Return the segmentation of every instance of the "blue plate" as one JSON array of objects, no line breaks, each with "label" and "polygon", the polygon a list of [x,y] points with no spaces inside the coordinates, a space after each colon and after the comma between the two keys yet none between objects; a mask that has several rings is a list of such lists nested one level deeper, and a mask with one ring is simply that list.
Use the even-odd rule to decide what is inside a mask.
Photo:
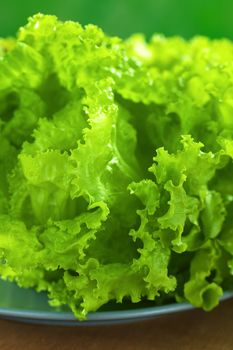
[{"label": "blue plate", "polygon": [[[46,293],[38,293],[31,289],[22,289],[13,283],[2,281],[0,281],[0,318],[8,319],[25,322],[41,324],[75,326],[98,325],[124,323],[134,322],[156,317],[167,314],[193,309],[194,307],[187,303],[176,303],[160,306],[154,306],[152,302],[145,304],[141,303],[124,305],[124,309],[120,309],[122,305],[113,304],[100,311],[89,314],[87,320],[83,321],[78,321],[68,309],[64,308],[53,308],[49,306]],[[233,292],[226,292],[221,300],[224,300],[233,297]]]}]

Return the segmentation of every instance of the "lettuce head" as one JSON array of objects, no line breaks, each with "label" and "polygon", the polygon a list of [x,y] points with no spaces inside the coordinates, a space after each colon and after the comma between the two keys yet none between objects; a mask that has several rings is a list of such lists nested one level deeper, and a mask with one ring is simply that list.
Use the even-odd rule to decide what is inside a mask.
[{"label": "lettuce head", "polygon": [[84,319],[89,311],[95,311],[110,301],[138,303],[142,300],[150,300],[158,304],[165,303],[169,300],[187,301],[208,311],[216,306],[223,291],[233,288],[233,52],[233,43],[227,40],[210,40],[201,36],[188,41],[179,37],[167,38],[155,34],[148,43],[142,35],[135,35],[125,41],[107,35],[94,25],[83,27],[79,23],[59,21],[56,17],[39,14],[29,19],[28,24],[20,29],[16,39],[0,39],[0,278],[15,281],[19,286],[47,292],[52,306],[68,305],[78,319]]}]

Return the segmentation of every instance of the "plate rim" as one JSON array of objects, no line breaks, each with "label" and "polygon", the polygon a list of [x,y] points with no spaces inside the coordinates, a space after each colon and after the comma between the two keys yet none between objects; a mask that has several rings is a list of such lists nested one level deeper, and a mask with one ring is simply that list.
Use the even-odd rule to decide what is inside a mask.
[{"label": "plate rim", "polygon": [[[80,321],[74,316],[72,312],[46,311],[24,310],[16,309],[12,308],[8,308],[0,307],[0,317],[12,318],[19,319],[26,319],[42,321],[69,322],[74,322],[82,324],[87,324],[91,322],[119,321],[121,320],[142,319],[154,317],[161,315],[168,314],[196,309],[196,307],[187,302],[181,303],[174,303],[165,305],[144,307],[135,309],[125,310],[98,311],[89,313],[86,320]],[[229,299],[233,297],[233,292],[224,292],[223,296],[220,298],[220,302]]]}]

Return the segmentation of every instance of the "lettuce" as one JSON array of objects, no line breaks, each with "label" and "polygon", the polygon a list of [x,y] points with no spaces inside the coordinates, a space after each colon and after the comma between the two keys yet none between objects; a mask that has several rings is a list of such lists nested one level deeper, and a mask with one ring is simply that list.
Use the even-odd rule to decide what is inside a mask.
[{"label": "lettuce", "polygon": [[1,39],[0,44],[0,276],[26,288],[32,287],[39,291],[47,291],[51,306],[68,305],[78,319],[85,319],[89,311],[95,311],[110,301],[122,302],[129,300],[134,303],[147,299],[159,304],[172,300],[189,302],[206,310],[214,308],[223,292],[233,288],[233,228],[232,224],[233,194],[232,176],[233,172],[233,93],[232,42],[225,40],[215,40],[199,37],[186,41],[178,37],[170,38],[155,34],[148,44],[141,35],[135,35],[125,41],[109,37],[95,26],[89,25],[84,28],[77,23],[59,21],[56,17],[39,14],[31,18],[26,26],[20,29],[16,39]]}]

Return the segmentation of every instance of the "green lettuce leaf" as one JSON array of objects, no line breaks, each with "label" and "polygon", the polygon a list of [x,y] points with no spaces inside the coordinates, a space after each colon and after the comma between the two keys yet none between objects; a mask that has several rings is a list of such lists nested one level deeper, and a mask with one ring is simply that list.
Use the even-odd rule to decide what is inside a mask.
[{"label": "green lettuce leaf", "polygon": [[110,37],[93,24],[82,27],[79,23],[59,21],[55,16],[39,14],[29,18],[27,25],[20,29],[15,39],[0,39],[0,278],[16,282],[19,286],[47,292],[50,304],[54,306],[68,305],[78,319],[85,319],[89,313],[111,302],[121,303],[153,301],[155,305],[173,301],[187,301],[208,311],[215,307],[224,291],[233,289],[233,228],[232,223],[233,201],[233,100],[232,96],[233,70],[233,43],[227,40],[210,40],[201,36],[187,41],[179,37],[168,38],[156,34],[147,43],[143,35],[137,34],[124,41],[116,37]]}]

